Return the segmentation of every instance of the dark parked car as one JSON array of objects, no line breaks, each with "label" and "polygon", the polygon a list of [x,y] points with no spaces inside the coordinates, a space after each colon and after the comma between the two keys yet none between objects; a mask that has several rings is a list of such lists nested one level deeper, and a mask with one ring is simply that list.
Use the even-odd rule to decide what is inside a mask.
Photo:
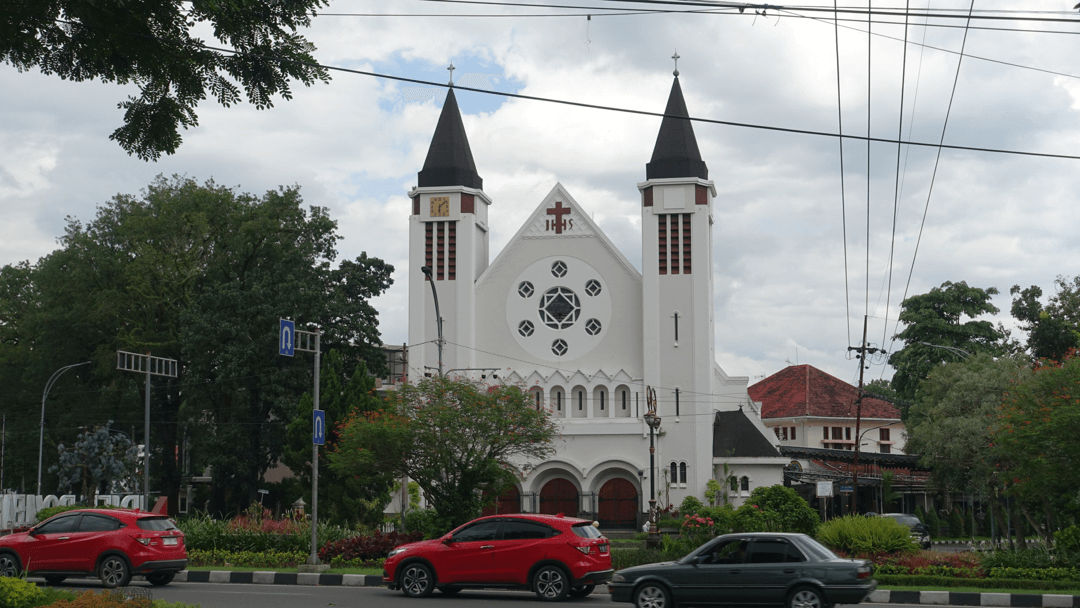
[{"label": "dark parked car", "polygon": [[928,527],[916,516],[912,514],[896,513],[885,513],[880,516],[889,518],[909,528],[912,539],[924,549],[929,549],[932,545]]},{"label": "dark parked car", "polygon": [[735,605],[745,606],[758,605],[783,606],[790,608],[828,608],[835,604],[855,604],[865,599],[876,587],[870,561],[843,559],[807,535],[782,533],[742,533],[724,535],[714,538],[678,561],[637,566],[616,571],[608,586],[613,601],[632,602],[639,608],[672,608],[676,606]]},{"label": "dark parked car", "polygon": [[166,516],[148,512],[120,509],[80,509],[60,513],[38,524],[29,530],[0,537],[0,576],[16,577],[24,573],[43,576],[51,585],[70,577],[98,576],[106,587],[126,586],[133,574],[144,575],[153,586],[170,583],[176,572],[185,569],[187,562],[184,535]]},{"label": "dark parked car", "polygon": [[467,523],[439,538],[398,546],[390,552],[384,564],[383,581],[390,589],[400,589],[409,597],[425,597],[437,588],[445,595],[452,595],[464,588],[504,588],[532,590],[542,600],[554,601],[589,595],[597,585],[607,582],[612,574],[610,544],[591,521],[557,515],[516,514],[483,517]]}]

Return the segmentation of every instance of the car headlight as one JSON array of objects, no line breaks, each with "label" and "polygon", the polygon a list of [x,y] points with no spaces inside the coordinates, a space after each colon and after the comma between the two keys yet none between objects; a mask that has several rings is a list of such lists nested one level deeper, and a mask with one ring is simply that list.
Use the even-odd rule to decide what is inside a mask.
[{"label": "car headlight", "polygon": [[388,557],[393,557],[406,551],[406,548],[402,547],[398,547],[393,549],[389,552]]},{"label": "car headlight", "polygon": [[624,575],[616,573],[612,576],[611,581],[612,582],[624,582],[626,581],[626,577]]}]

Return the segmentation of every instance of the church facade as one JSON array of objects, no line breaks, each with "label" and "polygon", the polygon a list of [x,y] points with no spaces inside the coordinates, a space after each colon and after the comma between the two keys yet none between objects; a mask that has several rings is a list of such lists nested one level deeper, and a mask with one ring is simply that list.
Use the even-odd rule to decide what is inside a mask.
[{"label": "church facade", "polygon": [[[490,261],[488,210],[493,205],[475,165],[452,86],[448,93],[417,185],[409,194],[409,377],[440,372],[515,384],[528,391],[537,408],[545,410],[560,423],[555,455],[545,462],[518,462],[518,485],[500,499],[498,510],[574,514],[595,518],[605,527],[637,527],[646,515],[651,491],[661,506],[678,504],[688,494],[702,498],[708,479],[740,479],[736,502],[754,487],[782,483],[785,463],[747,392],[747,377],[729,376],[715,361],[712,254],[714,187],[700,154],[676,73],[645,180],[637,184],[641,213],[642,262],[640,271],[612,244],[579,201],[559,183],[554,185],[502,251]],[[650,429],[645,420],[648,389],[656,394],[655,467],[650,467]],[[442,318],[443,348],[439,351],[437,305]]]}]

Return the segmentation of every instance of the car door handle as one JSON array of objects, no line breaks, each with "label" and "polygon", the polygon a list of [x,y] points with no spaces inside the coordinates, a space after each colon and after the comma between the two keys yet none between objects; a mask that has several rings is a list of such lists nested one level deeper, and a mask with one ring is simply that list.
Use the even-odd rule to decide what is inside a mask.
[{"label": "car door handle", "polygon": [[792,574],[796,572],[796,570],[794,569],[787,569],[783,570],[783,573],[788,574]]},{"label": "car door handle", "polygon": [[68,536],[60,536],[62,537],[58,537],[57,540],[70,540],[70,537]]},{"label": "car door handle", "polygon": [[481,549],[493,549],[494,547],[494,545],[484,545],[479,548]]}]

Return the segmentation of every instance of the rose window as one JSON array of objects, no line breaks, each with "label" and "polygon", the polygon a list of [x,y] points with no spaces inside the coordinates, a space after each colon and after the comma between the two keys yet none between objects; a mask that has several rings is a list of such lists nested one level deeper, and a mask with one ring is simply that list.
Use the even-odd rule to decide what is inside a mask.
[{"label": "rose window", "polygon": [[579,298],[572,290],[562,286],[552,288],[545,292],[541,298],[539,308],[540,317],[546,326],[559,330],[571,327],[577,320],[580,314],[581,304]]}]

